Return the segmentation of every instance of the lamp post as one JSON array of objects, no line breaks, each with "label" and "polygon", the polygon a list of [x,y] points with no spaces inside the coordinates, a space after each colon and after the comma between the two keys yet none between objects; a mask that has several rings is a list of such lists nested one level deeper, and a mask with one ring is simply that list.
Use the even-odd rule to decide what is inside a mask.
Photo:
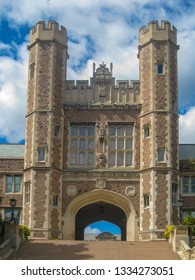
[{"label": "lamp post", "polygon": [[14,209],[16,206],[16,202],[18,201],[14,198],[10,199],[10,205],[12,209],[10,223],[15,223],[14,216]]},{"label": "lamp post", "polygon": [[178,199],[177,204],[178,202],[179,214],[179,221],[181,225],[182,222],[182,209],[184,205],[184,200],[182,199]]}]

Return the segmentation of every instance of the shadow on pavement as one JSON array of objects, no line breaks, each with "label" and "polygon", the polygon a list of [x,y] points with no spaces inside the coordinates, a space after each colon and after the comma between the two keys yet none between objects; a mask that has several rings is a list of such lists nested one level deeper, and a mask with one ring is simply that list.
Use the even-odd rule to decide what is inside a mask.
[{"label": "shadow on pavement", "polygon": [[85,244],[79,243],[70,242],[65,244],[65,243],[58,241],[51,241],[42,240],[44,241],[32,240],[28,240],[23,243],[19,249],[12,254],[9,258],[9,260],[44,260],[79,260],[77,259],[84,260],[91,259],[94,257],[91,255],[87,254],[87,250],[88,250]]}]

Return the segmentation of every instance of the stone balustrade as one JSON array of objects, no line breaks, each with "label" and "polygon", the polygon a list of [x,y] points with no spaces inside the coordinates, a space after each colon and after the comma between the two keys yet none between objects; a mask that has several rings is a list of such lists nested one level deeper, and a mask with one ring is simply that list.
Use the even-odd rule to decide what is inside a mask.
[{"label": "stone balustrade", "polygon": [[181,240],[180,243],[180,252],[182,253],[183,259],[188,260],[195,260],[195,247],[191,248],[185,243],[186,242]]},{"label": "stone balustrade", "polygon": [[4,260],[8,258],[14,250],[13,251],[12,245],[12,241],[13,240],[9,239],[7,240],[3,243],[0,246],[0,260]]},{"label": "stone balustrade", "polygon": [[10,256],[13,251],[18,249],[24,239],[24,231],[17,226],[19,225],[13,224],[5,224],[4,242],[0,245],[0,259],[6,259]]},{"label": "stone balustrade", "polygon": [[195,258],[195,247],[191,248],[190,249],[189,242],[188,225],[178,225],[180,226],[176,226],[174,230],[170,234],[169,242],[172,246],[175,253],[176,252],[180,255],[181,259],[186,260],[194,260]]}]

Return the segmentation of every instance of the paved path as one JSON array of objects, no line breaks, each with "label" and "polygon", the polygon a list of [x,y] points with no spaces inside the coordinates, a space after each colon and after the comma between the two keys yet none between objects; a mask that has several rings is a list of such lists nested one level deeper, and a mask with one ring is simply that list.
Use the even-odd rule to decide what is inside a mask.
[{"label": "paved path", "polygon": [[24,260],[92,260],[180,260],[179,256],[173,252],[170,244],[166,241],[145,241],[139,242],[117,241],[73,241],[51,240],[29,240],[24,242],[18,250],[11,255],[9,259]]}]

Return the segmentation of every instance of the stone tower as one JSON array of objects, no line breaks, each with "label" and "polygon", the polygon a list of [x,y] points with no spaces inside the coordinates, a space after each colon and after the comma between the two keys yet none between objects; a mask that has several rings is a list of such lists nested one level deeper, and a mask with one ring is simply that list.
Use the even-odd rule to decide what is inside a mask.
[{"label": "stone tower", "polygon": [[177,102],[178,97],[177,66],[177,53],[178,49],[177,42],[177,33],[175,28],[170,26],[169,22],[163,21],[160,27],[156,21],[151,21],[148,26],[140,29],[139,40],[139,54],[138,54],[140,66],[140,99],[142,106],[140,117],[140,175],[140,239],[152,239],[160,237],[166,226],[171,223],[177,206],[172,205],[172,192],[177,191],[178,185],[178,116],[177,111],[178,107]]},{"label": "stone tower", "polygon": [[68,56],[67,51],[67,33],[64,27],[59,28],[58,22],[49,22],[47,27],[44,22],[39,22],[30,30],[29,61],[28,92],[26,120],[26,141],[24,171],[24,184],[23,223],[31,228],[31,233],[33,237],[50,238],[54,238],[59,235],[61,228],[61,201],[63,154],[63,132],[64,128],[63,107],[63,93],[66,74],[66,65]]}]

